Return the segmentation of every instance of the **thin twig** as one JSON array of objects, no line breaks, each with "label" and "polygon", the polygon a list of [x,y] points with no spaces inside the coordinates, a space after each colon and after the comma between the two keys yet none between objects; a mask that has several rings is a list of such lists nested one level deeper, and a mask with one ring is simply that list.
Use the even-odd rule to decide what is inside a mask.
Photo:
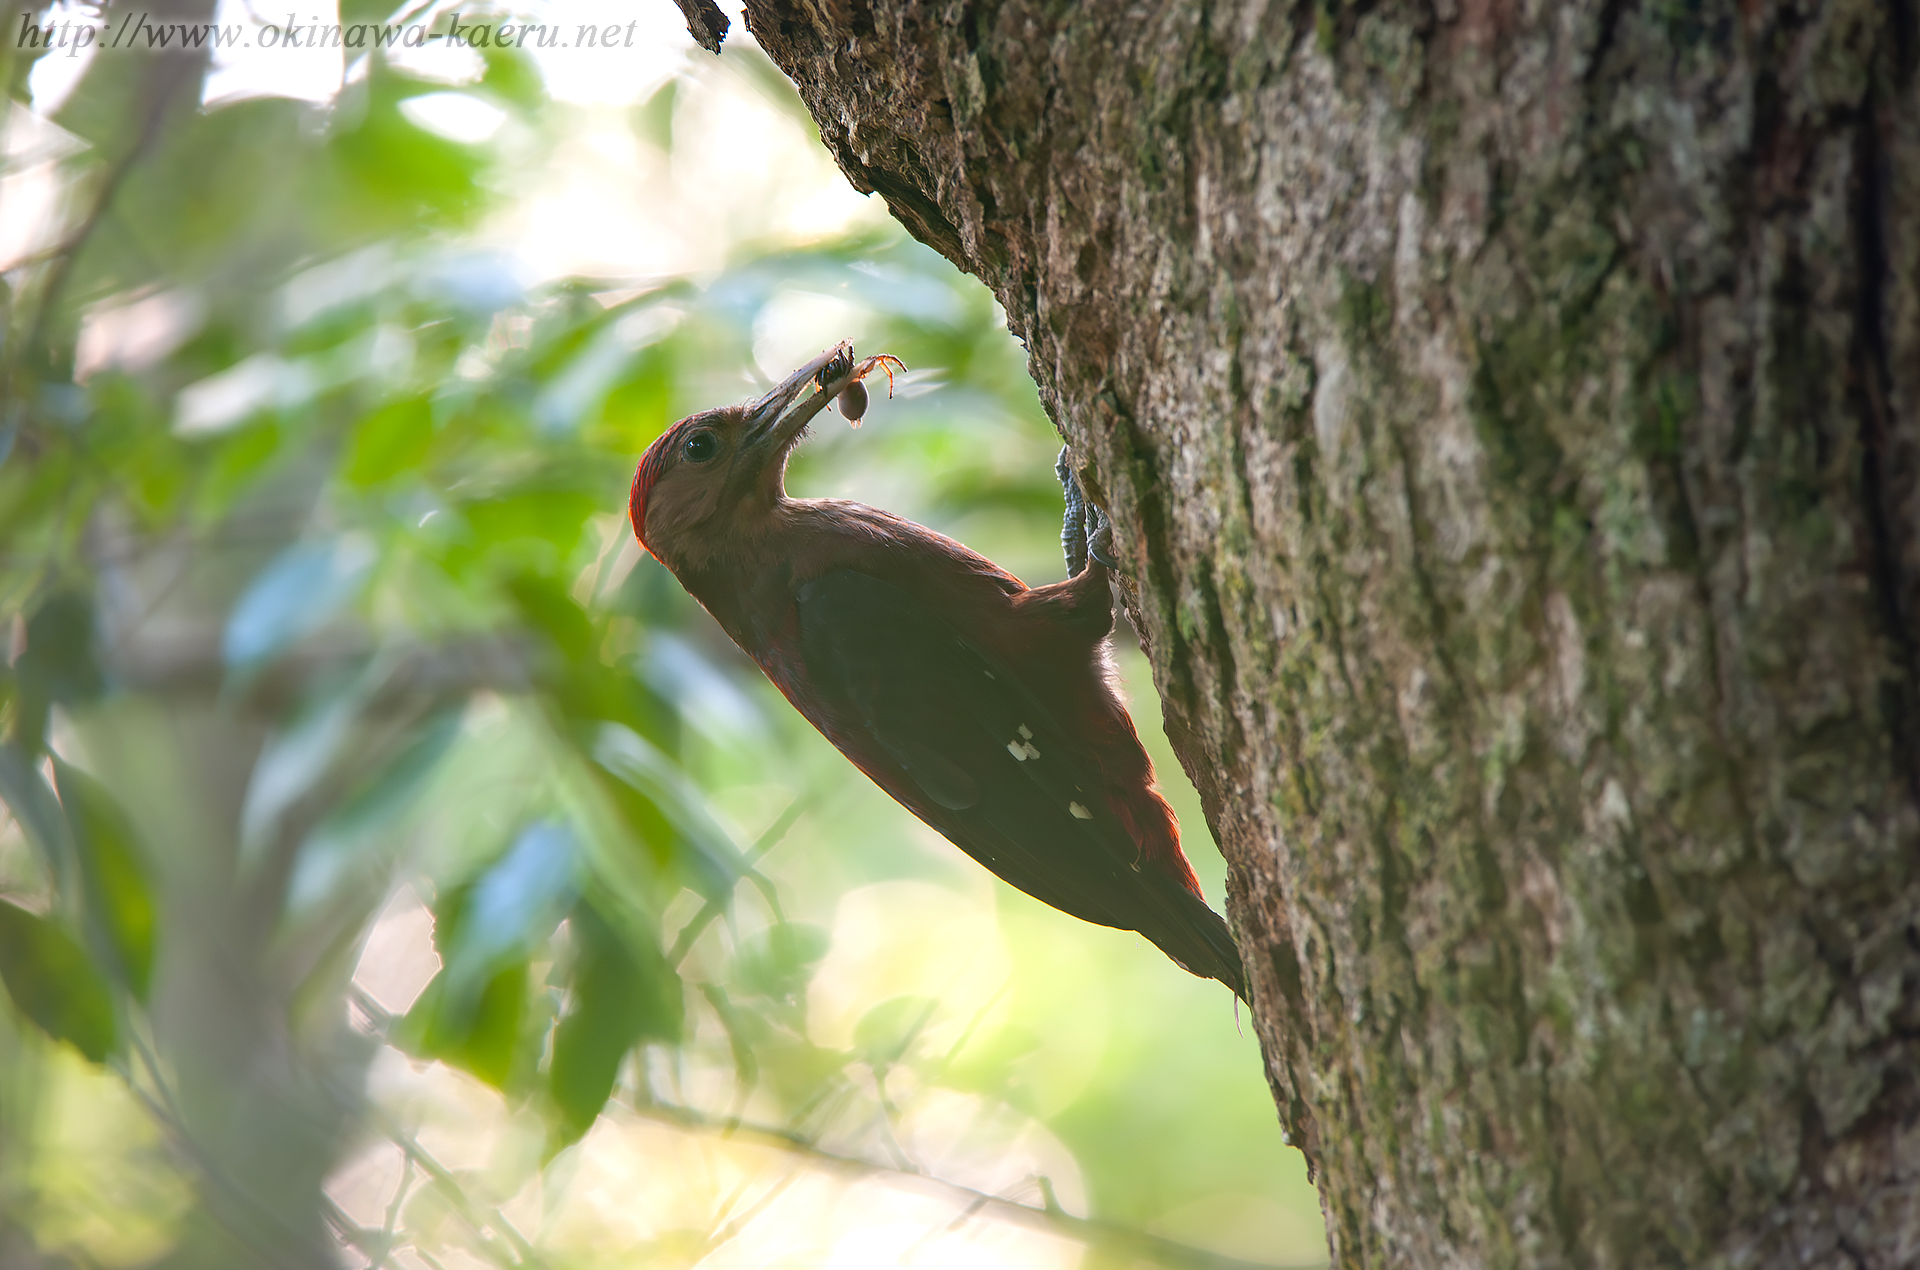
[{"label": "thin twig", "polygon": [[[791,801],[786,808],[745,853],[744,860],[748,866],[753,865],[781,841],[811,802],[811,795],[802,794]],[[691,950],[692,945],[705,930],[726,909],[725,901],[710,898],[696,914],[680,931],[666,958],[668,965],[677,970]],[[745,875],[762,882],[760,875],[748,868]],[[775,900],[774,911],[780,912]]]},{"label": "thin twig", "polygon": [[1012,978],[1005,978],[988,1001],[979,1008],[934,1070],[939,1075],[948,1071],[982,1024],[989,1013],[1011,989]]},{"label": "thin twig", "polygon": [[921,1175],[922,1171],[903,1146],[897,1131],[899,1113],[886,1091],[884,1074],[869,1065],[869,1071],[874,1080],[879,1126],[884,1134],[884,1143],[897,1162],[892,1167],[900,1173],[911,1175]]},{"label": "thin twig", "polygon": [[412,1158],[402,1151],[403,1172],[386,1212],[381,1233],[382,1242],[378,1254],[370,1263],[367,1270],[381,1270],[392,1250],[399,1216],[405,1200],[410,1190],[416,1166]]},{"label": "thin twig", "polygon": [[1087,1244],[1101,1246],[1181,1270],[1318,1270],[1325,1261],[1279,1264],[1248,1261],[1159,1236],[1139,1228],[1102,1219],[1075,1217],[1062,1211],[1026,1205],[927,1174],[908,1173],[880,1163],[829,1151],[801,1136],[773,1126],[733,1120],[724,1125],[690,1107],[655,1103],[630,1109],[634,1115],[698,1132],[741,1139],[756,1139],[844,1174],[891,1177],[901,1184],[934,1187],[960,1197],[1010,1223]]},{"label": "thin twig", "polygon": [[[179,1123],[184,1123],[184,1116],[159,1066],[157,1058],[143,1037],[129,1025],[128,1038],[147,1070],[156,1092],[163,1101],[170,1115]],[[130,1071],[123,1077],[131,1083],[132,1075]]]},{"label": "thin twig", "polygon": [[[191,70],[200,69],[200,59],[161,58],[152,64],[150,88],[139,130],[129,148],[112,164],[85,219],[61,246],[36,303],[35,317],[23,347],[29,358],[41,351],[54,310],[72,272],[78,253],[105,217],[125,180],[150,148],[167,118],[174,95]],[[11,392],[11,367],[4,388]]]},{"label": "thin twig", "polygon": [[[442,1165],[390,1116],[376,1108],[373,1113],[382,1133],[397,1146],[429,1176],[446,1190],[456,1212],[482,1242],[483,1249],[500,1265],[537,1267],[544,1264],[536,1251],[497,1207],[477,1204],[466,1192],[452,1172]],[[495,1231],[512,1250],[512,1257],[504,1261],[492,1254],[499,1252],[486,1237],[487,1230]]]},{"label": "thin twig", "polygon": [[901,1266],[911,1265],[921,1250],[937,1237],[956,1233],[985,1206],[985,1198],[975,1198],[968,1201],[959,1213],[948,1221],[928,1228],[899,1256],[898,1261]]},{"label": "thin twig", "polygon": [[720,1248],[734,1239],[799,1178],[801,1170],[797,1167],[790,1170],[771,1186],[743,1212],[709,1236],[706,1251],[692,1264],[697,1265]]},{"label": "thin twig", "polygon": [[[634,1116],[721,1138],[757,1140],[845,1174],[891,1177],[903,1183],[934,1187],[967,1201],[966,1216],[990,1209],[995,1219],[1093,1246],[1107,1247],[1178,1270],[1318,1270],[1325,1261],[1275,1264],[1249,1261],[1172,1240],[1132,1226],[1101,1219],[1073,1217],[1060,1207],[1049,1178],[1038,1179],[1044,1206],[1037,1207],[986,1193],[936,1175],[825,1150],[812,1137],[794,1130],[747,1121],[733,1114],[719,1119],[691,1107],[654,1100],[626,1108]],[[454,1194],[456,1204],[467,1200],[457,1181],[395,1125],[386,1130],[388,1137]],[[382,1036],[392,1016],[356,986],[352,997]]]}]

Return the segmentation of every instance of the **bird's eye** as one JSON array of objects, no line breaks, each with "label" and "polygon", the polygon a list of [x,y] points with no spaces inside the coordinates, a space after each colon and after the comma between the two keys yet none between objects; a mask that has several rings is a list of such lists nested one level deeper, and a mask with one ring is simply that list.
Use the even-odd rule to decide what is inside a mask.
[{"label": "bird's eye", "polygon": [[712,432],[702,431],[696,433],[687,439],[684,445],[684,454],[689,461],[696,464],[704,463],[715,457],[720,447],[717,437]]}]

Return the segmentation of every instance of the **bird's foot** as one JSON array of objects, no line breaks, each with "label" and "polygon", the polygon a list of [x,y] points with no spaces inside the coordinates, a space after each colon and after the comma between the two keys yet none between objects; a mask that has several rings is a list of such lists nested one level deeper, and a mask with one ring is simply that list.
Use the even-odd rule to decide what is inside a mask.
[{"label": "bird's foot", "polygon": [[1084,568],[1087,560],[1085,518],[1086,503],[1070,464],[1070,449],[1063,447],[1056,461],[1055,470],[1065,498],[1065,511],[1061,534],[1061,543],[1069,576],[1077,576]]},{"label": "bird's foot", "polygon": [[1097,522],[1097,527],[1087,539],[1086,552],[1088,557],[1116,574],[1122,572],[1117,560],[1113,557],[1112,523],[1103,511],[1089,505],[1088,509]]},{"label": "bird's foot", "polygon": [[1078,576],[1093,561],[1116,573],[1122,573],[1113,554],[1111,521],[1105,512],[1087,500],[1071,465],[1070,450],[1064,446],[1056,461],[1055,470],[1062,487],[1066,505],[1061,540],[1069,576]]}]

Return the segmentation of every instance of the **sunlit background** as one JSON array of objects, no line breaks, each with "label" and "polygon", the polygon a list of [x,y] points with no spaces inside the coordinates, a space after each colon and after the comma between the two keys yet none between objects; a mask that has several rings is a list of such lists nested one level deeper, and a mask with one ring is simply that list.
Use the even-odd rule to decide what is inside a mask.
[{"label": "sunlit background", "polygon": [[[1220,984],[1189,977],[1139,937],[1078,923],[1001,884],[879,793],[803,723],[630,536],[623,498],[635,458],[672,418],[753,394],[840,338],[911,368],[856,432],[828,413],[792,467],[796,493],[861,498],[951,533],[1035,583],[1060,578],[1055,438],[993,299],[846,186],[793,92],[737,21],[722,58],[695,49],[668,1],[567,0],[490,19],[618,26],[619,48],[260,49],[267,23],[338,22],[336,11],[221,0],[217,17],[255,45],[228,49],[161,114],[146,94],[158,63],[114,51],[13,52],[0,211],[8,353],[0,367],[0,614],[6,615],[0,884],[0,1266],[1033,1267],[1324,1263],[1324,1232],[1300,1156],[1283,1144],[1251,1031]],[[1135,713],[1213,903],[1225,871],[1161,728],[1144,661],[1122,652]],[[55,8],[35,22],[96,21],[90,10]],[[449,5],[399,14],[444,30]]]}]

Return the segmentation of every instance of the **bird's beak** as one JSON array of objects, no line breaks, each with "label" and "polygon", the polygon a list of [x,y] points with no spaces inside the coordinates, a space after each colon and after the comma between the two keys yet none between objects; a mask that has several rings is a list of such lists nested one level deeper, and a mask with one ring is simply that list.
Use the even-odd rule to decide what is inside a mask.
[{"label": "bird's beak", "polygon": [[[783,455],[795,442],[804,428],[853,378],[852,344],[843,342],[813,358],[749,407],[749,418],[741,453],[754,469],[762,469],[777,456]],[[837,361],[844,363],[845,371],[827,380],[818,392],[806,393],[821,371]]]}]

